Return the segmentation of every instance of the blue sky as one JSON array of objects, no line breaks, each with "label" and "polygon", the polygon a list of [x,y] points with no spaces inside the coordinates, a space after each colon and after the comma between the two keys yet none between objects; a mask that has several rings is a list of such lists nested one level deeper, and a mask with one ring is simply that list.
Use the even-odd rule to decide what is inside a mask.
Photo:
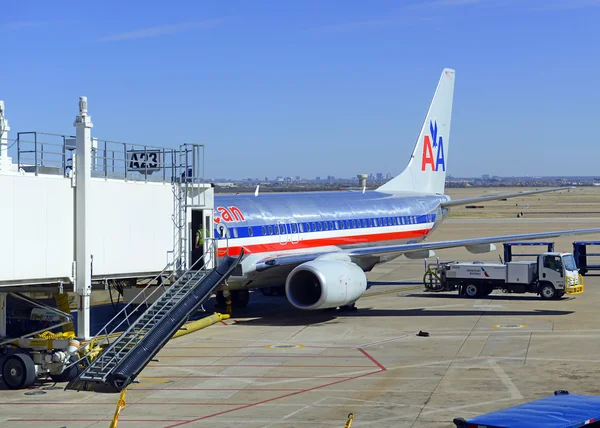
[{"label": "blue sky", "polygon": [[596,162],[600,151],[597,137],[599,85],[600,0],[526,0],[288,1],[143,1],[62,2],[4,0],[0,22],[3,51],[0,96],[5,102],[12,132],[33,130],[71,134],[79,96],[87,95],[94,124],[93,136],[107,139],[171,147],[186,142],[206,143],[207,175],[234,178],[284,175],[319,176],[352,176],[360,172],[400,173],[408,160],[442,69],[449,66],[457,72],[448,171],[455,176],[495,175],[600,175]]}]

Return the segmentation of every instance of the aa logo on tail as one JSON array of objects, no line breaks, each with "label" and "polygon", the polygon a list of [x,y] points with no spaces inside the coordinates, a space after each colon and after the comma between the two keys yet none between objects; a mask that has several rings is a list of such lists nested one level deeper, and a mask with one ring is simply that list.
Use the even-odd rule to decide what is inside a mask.
[{"label": "aa logo on tail", "polygon": [[[422,171],[426,171],[428,164],[431,168],[431,171],[440,171],[440,169],[445,172],[445,163],[443,139],[441,135],[438,138],[437,131],[437,122],[430,122],[430,135],[425,135],[424,138],[422,161]],[[435,158],[434,157],[434,148],[436,153]]]}]

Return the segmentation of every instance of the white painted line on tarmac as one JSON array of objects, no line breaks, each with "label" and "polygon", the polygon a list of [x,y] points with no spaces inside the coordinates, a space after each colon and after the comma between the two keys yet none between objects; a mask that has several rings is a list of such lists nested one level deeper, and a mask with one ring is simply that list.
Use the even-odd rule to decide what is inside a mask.
[{"label": "white painted line on tarmac", "polygon": [[495,360],[491,359],[492,360],[488,360],[488,363],[502,382],[507,388],[510,394],[512,399],[519,400],[523,399],[523,397],[519,390],[504,370],[499,366]]}]

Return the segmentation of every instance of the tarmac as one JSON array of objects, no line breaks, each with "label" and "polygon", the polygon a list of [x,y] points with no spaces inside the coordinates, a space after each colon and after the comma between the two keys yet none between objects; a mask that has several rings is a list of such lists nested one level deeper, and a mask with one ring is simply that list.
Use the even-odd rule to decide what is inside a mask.
[{"label": "tarmac", "polygon": [[[465,299],[451,293],[425,293],[422,286],[423,261],[401,257],[376,267],[368,276],[372,286],[358,302],[358,312],[304,312],[293,309],[284,297],[267,297],[258,292],[252,293],[250,307],[238,311],[227,321],[171,341],[142,373],[138,383],[129,388],[119,422],[119,427],[246,427],[251,428],[344,427],[349,413],[356,415],[351,427],[452,428],[452,418],[474,416],[551,395],[558,388],[581,394],[599,395],[600,391],[594,380],[600,366],[600,327],[596,318],[600,301],[600,277],[585,276],[585,293],[547,302],[533,294],[503,294],[498,291],[483,299]],[[47,383],[28,391],[0,390],[0,422],[3,427],[109,427],[119,395],[45,389],[53,384]],[[600,227],[600,218],[563,214],[549,216],[516,218],[508,215],[502,219],[487,219],[486,214],[449,218],[429,239],[436,240],[591,227]],[[440,260],[498,260],[502,246],[496,252],[475,256],[460,248],[436,252]],[[570,251],[573,240],[600,239],[598,235],[554,239],[558,251]],[[556,204],[547,200],[547,210],[556,210]],[[211,302],[205,306],[210,314],[213,310]],[[428,337],[418,336],[419,331],[430,333]],[[526,246],[525,253],[537,250]],[[539,213],[544,207],[531,207]]]}]

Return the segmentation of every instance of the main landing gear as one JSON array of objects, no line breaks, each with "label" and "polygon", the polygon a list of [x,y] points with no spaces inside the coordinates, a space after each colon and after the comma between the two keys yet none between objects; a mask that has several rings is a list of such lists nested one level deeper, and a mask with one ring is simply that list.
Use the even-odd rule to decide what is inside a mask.
[{"label": "main landing gear", "polygon": [[[231,299],[231,303],[233,308],[243,308],[247,306],[249,302],[249,296],[250,298],[249,290],[236,290],[230,291]],[[218,291],[216,294],[216,307],[226,307],[226,298],[223,291]]]}]

